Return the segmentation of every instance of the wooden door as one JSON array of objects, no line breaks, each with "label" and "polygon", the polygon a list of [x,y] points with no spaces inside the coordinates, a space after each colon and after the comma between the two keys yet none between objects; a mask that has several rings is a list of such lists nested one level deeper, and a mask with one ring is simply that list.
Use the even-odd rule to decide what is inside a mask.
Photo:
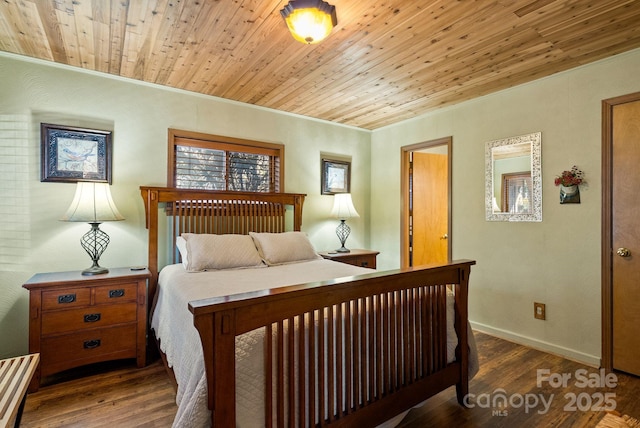
[{"label": "wooden door", "polygon": [[448,262],[448,171],[448,155],[414,152],[413,157],[412,192],[412,266],[427,264]]},{"label": "wooden door", "polygon": [[612,230],[611,234],[612,250],[612,310],[613,368],[640,376],[640,199],[637,192],[640,187],[640,115],[640,100],[613,106],[612,125],[612,165],[611,186]]}]

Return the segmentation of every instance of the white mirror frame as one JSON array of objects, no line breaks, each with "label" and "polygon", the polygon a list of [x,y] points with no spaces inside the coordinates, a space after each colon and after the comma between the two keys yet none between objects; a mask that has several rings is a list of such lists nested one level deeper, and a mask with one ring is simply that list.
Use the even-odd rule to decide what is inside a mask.
[{"label": "white mirror frame", "polygon": [[[529,222],[542,222],[542,193],[541,170],[541,132],[487,142],[485,146],[485,205],[486,221],[492,221]],[[528,214],[500,212],[493,212],[494,174],[493,167],[494,163],[493,158],[493,148],[525,143],[531,143],[531,165],[532,187],[532,213]]]}]

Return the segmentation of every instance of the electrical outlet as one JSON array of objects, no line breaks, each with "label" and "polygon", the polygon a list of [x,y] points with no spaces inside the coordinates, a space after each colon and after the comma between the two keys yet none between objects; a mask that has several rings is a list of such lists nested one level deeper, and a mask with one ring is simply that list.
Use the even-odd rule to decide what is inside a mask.
[{"label": "electrical outlet", "polygon": [[534,318],[542,320],[546,320],[546,305],[542,303],[534,302]]}]

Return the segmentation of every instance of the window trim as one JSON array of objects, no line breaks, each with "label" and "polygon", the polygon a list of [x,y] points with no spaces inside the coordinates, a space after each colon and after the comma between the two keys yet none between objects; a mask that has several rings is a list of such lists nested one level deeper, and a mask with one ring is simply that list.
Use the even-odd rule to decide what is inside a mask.
[{"label": "window trim", "polygon": [[280,144],[223,136],[169,128],[168,131],[168,145],[167,186],[176,188],[176,168],[175,149],[176,145],[181,146],[186,146],[212,148],[210,144],[215,144],[216,149],[221,148],[227,150],[258,154],[266,154],[279,157],[279,173],[277,178],[276,176],[278,193],[284,192],[284,182],[285,146]]}]

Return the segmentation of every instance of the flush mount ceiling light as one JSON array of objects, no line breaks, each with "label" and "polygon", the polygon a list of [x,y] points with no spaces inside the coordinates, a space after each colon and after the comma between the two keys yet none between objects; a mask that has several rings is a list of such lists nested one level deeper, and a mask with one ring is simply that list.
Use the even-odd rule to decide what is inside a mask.
[{"label": "flush mount ceiling light", "polygon": [[318,0],[292,0],[280,11],[290,31],[295,39],[306,44],[315,44],[327,37],[337,23],[335,7],[324,1]]}]

